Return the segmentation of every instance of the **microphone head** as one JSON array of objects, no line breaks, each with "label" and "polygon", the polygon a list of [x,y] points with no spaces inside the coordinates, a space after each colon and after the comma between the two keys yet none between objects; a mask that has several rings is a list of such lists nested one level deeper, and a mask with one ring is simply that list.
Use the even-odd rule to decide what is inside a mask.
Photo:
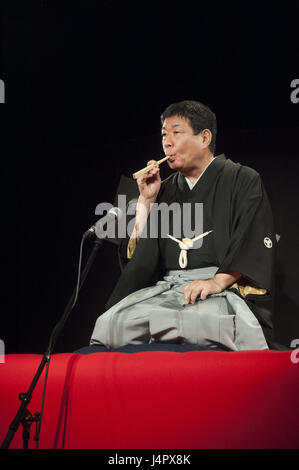
[{"label": "microphone head", "polygon": [[92,235],[96,234],[99,238],[104,238],[105,236],[105,232],[104,228],[110,223],[110,224],[117,221],[117,222],[122,218],[123,214],[123,210],[118,207],[112,207],[107,213],[106,215],[96,222],[96,224],[91,227],[84,233],[84,237],[86,238],[91,236]]},{"label": "microphone head", "polygon": [[115,216],[115,218],[119,220],[122,216],[123,215],[123,211],[118,207],[112,207],[108,212],[109,216],[110,214],[114,216]]}]

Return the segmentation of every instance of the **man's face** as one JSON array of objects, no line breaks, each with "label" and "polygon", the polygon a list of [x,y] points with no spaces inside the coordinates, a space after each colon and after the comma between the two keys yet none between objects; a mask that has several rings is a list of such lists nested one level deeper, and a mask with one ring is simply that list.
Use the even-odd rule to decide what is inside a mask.
[{"label": "man's face", "polygon": [[166,156],[169,156],[168,163],[170,168],[181,172],[187,176],[195,170],[197,169],[205,152],[207,151],[207,147],[204,143],[202,133],[195,135],[188,119],[178,116],[173,116],[165,119],[162,129],[162,143],[164,152]]}]

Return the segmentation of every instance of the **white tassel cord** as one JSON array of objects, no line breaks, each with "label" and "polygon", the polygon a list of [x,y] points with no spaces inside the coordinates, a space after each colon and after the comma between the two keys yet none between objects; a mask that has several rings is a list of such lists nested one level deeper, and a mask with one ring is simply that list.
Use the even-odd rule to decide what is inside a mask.
[{"label": "white tassel cord", "polygon": [[174,241],[178,243],[181,250],[179,258],[179,264],[182,269],[186,268],[188,264],[187,253],[188,250],[193,247],[194,242],[202,238],[212,232],[212,230],[210,230],[192,239],[186,238],[181,239],[183,240],[179,240],[172,236],[168,234],[168,237]]}]

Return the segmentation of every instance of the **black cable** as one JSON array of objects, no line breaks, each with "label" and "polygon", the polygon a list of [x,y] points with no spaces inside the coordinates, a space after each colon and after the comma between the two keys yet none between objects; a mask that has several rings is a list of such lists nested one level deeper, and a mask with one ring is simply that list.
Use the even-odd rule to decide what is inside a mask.
[{"label": "black cable", "polygon": [[67,319],[70,312],[74,307],[77,301],[78,296],[81,285],[80,287],[81,268],[82,260],[83,245],[86,238],[85,234],[84,234],[81,240],[79,256],[78,270],[77,281],[75,291],[72,296],[69,302],[70,303],[71,302],[70,308],[66,316],[64,315],[55,326],[52,333],[50,337],[48,349],[49,354],[52,354],[51,353],[56,341],[57,333],[64,325]]}]

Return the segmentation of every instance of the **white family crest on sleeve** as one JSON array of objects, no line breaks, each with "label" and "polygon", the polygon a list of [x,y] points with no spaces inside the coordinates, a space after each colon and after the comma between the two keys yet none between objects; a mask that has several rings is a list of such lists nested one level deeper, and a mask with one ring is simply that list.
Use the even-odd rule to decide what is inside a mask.
[{"label": "white family crest on sleeve", "polygon": [[265,237],[264,240],[264,245],[268,248],[272,248],[273,244],[271,239],[269,237]]}]

